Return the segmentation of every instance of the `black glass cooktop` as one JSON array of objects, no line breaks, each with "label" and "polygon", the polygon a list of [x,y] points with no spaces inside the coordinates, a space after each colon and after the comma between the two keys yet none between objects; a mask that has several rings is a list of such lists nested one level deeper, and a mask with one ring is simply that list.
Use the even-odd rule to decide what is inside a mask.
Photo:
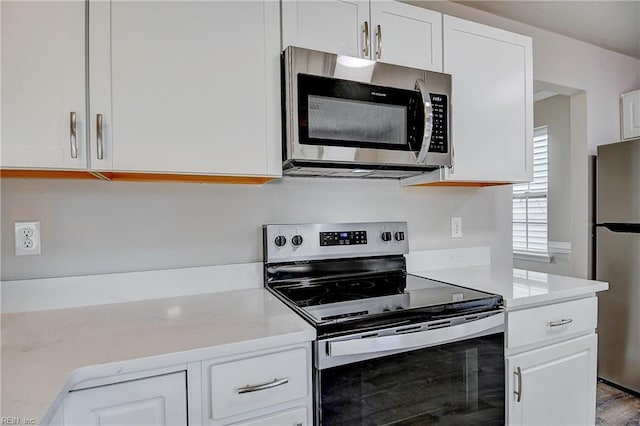
[{"label": "black glass cooktop", "polygon": [[502,297],[404,273],[390,273],[338,279],[290,280],[285,283],[271,283],[268,287],[316,327],[319,335],[333,334],[369,328],[378,328],[392,324],[413,323],[497,309],[502,305]]},{"label": "black glass cooktop", "polygon": [[276,286],[278,292],[300,307],[316,306],[355,300],[402,294],[406,285],[404,274],[375,277],[368,277],[352,279],[340,279],[315,282],[302,281]]}]

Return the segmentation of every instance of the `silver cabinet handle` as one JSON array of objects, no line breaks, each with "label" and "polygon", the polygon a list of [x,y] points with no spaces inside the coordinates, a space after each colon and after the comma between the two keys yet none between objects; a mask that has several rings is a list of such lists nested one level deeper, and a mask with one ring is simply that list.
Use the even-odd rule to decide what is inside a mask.
[{"label": "silver cabinet handle", "polygon": [[377,45],[376,55],[377,59],[381,59],[382,49],[382,41],[381,26],[382,25],[378,24],[376,29]]},{"label": "silver cabinet handle", "polygon": [[522,397],[522,374],[521,369],[520,367],[516,367],[516,371],[514,371],[514,373],[518,380],[518,384],[517,391],[514,391],[514,393],[517,397],[516,402],[520,402]]},{"label": "silver cabinet handle", "polygon": [[416,163],[424,163],[426,160],[433,130],[433,116],[430,95],[427,91],[425,81],[419,78],[416,82],[416,88],[420,93],[423,99],[424,107],[425,125],[423,139],[421,147],[416,159]]},{"label": "silver cabinet handle", "polygon": [[103,143],[103,114],[96,114],[96,135],[97,155],[97,159],[101,160],[104,158]]},{"label": "silver cabinet handle", "polygon": [[562,319],[558,321],[553,321],[549,322],[549,326],[552,327],[556,327],[568,324],[574,321],[572,320],[574,319]]},{"label": "silver cabinet handle", "polygon": [[363,31],[364,35],[364,44],[363,53],[365,57],[369,56],[370,45],[369,38],[369,26],[368,21],[364,21]]},{"label": "silver cabinet handle", "polygon": [[241,388],[237,389],[237,394],[241,394],[259,391],[283,385],[289,383],[289,378],[276,379],[277,378],[270,382],[257,385],[247,385]]},{"label": "silver cabinet handle", "polygon": [[76,112],[71,111],[70,114],[70,140],[71,158],[78,158],[77,143],[77,116]]}]

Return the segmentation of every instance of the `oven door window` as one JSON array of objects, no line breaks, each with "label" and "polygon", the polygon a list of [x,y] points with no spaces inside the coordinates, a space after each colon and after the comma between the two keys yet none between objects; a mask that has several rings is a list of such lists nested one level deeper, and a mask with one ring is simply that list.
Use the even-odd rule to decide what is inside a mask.
[{"label": "oven door window", "polygon": [[412,151],[418,151],[418,133],[424,131],[424,110],[419,107],[421,100],[419,93],[415,91],[378,86],[357,82],[302,74],[298,74],[299,138],[301,144],[320,145]]},{"label": "oven door window", "polygon": [[495,334],[440,346],[406,352],[317,371],[321,396],[320,411],[322,425],[425,425],[430,424],[453,425],[503,425],[505,421],[504,359],[503,334]]}]

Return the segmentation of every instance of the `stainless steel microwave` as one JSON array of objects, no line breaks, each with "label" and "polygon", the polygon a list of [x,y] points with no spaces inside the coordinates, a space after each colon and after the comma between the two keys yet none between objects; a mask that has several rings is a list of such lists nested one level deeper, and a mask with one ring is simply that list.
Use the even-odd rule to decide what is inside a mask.
[{"label": "stainless steel microwave", "polygon": [[309,176],[395,178],[409,177],[452,164],[452,152],[450,122],[451,75],[399,66],[363,59],[293,47],[287,47],[282,54],[283,160],[283,174],[291,176]]}]

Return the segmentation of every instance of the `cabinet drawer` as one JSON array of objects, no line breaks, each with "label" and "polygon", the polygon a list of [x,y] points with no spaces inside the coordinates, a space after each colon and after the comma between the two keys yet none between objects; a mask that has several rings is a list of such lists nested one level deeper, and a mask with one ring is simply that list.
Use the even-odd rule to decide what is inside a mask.
[{"label": "cabinet drawer", "polygon": [[307,425],[307,411],[306,407],[300,407],[295,409],[270,415],[238,424],[237,426],[302,426]]},{"label": "cabinet drawer", "polygon": [[222,363],[203,363],[204,380],[208,387],[209,404],[209,418],[215,420],[285,402],[306,396],[309,388],[308,375],[307,349],[301,348],[289,350],[256,357]]},{"label": "cabinet drawer", "polygon": [[507,348],[513,348],[538,343],[564,336],[569,336],[577,333],[593,331],[597,323],[597,301],[595,297],[572,301],[507,313]]}]

